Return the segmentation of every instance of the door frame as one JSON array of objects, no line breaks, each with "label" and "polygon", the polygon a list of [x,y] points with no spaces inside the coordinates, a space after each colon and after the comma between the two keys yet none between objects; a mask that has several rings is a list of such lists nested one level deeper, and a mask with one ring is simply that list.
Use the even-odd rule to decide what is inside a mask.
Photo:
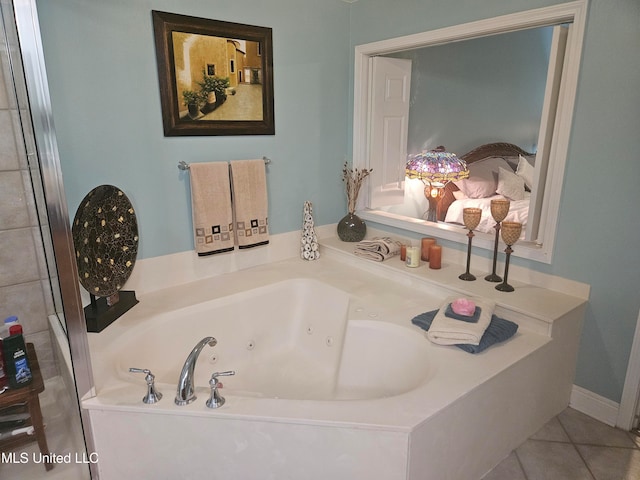
[{"label": "door frame", "polygon": [[638,424],[636,420],[640,404],[640,311],[639,311],[631,350],[627,368],[621,401],[616,422],[616,426],[627,431],[637,428]]}]

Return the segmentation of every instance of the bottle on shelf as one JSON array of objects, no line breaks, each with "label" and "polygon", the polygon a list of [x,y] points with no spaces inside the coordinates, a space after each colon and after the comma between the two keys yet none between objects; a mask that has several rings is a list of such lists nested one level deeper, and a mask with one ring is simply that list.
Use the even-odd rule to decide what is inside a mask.
[{"label": "bottle on shelf", "polygon": [[11,330],[13,327],[15,332],[16,330],[15,326],[16,327],[20,327],[20,331],[22,327],[19,322],[19,321],[18,317],[14,315],[14,316],[7,317],[4,321],[4,329],[5,327],[7,333],[6,336],[8,336],[12,335]]},{"label": "bottle on shelf", "polygon": [[0,351],[2,358],[2,374],[4,374],[4,378],[0,377],[0,388],[3,388],[8,383],[11,388],[18,388],[28,385],[32,380],[32,374],[27,355],[27,351],[22,332],[22,327],[19,322],[17,316],[11,316],[4,320],[4,324],[0,330],[0,336],[1,340]]}]

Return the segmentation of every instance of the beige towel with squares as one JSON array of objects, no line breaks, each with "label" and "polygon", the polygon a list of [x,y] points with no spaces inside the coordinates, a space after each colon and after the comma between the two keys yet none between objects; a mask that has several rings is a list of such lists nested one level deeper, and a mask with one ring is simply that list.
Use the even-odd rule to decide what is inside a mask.
[{"label": "beige towel with squares", "polygon": [[233,195],[233,204],[236,240],[239,249],[243,249],[269,244],[268,221],[268,204],[266,180],[266,169],[264,159],[250,160],[231,161],[231,179]]},{"label": "beige towel with squares", "polygon": [[229,170],[228,162],[210,162],[208,163],[190,163],[192,210],[194,232],[195,250],[200,257],[234,250],[233,219]]}]

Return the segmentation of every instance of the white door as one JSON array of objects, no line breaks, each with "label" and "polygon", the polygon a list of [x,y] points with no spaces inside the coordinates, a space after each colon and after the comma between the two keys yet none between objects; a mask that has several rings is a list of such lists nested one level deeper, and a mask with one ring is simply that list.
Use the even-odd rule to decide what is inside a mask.
[{"label": "white door", "polygon": [[372,57],[371,62],[372,81],[370,102],[372,122],[369,126],[369,166],[373,171],[370,176],[370,194],[368,207],[371,208],[404,203],[404,185],[409,115],[411,69],[411,60],[382,57]]},{"label": "white door", "polygon": [[567,42],[568,26],[556,26],[553,31],[546,85],[541,122],[538,138],[538,148],[535,163],[535,175],[533,181],[528,217],[525,234],[525,239],[535,241],[543,237],[543,230],[546,219],[546,212],[543,208],[543,201],[547,180],[549,159],[553,149],[552,141],[556,124],[559,120],[557,116],[557,108],[565,56],[565,50]]}]

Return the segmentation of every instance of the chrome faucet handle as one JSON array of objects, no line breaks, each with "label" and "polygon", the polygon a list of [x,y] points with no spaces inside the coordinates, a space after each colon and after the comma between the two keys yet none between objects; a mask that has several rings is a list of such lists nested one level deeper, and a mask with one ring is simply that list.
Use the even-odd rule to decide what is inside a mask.
[{"label": "chrome faucet handle", "polygon": [[221,407],[225,403],[225,399],[219,393],[218,389],[220,385],[218,381],[218,376],[230,376],[235,375],[235,371],[226,371],[224,372],[217,372],[213,373],[209,382],[211,389],[211,393],[210,397],[206,402],[206,406],[213,409]]},{"label": "chrome faucet handle", "polygon": [[154,404],[161,400],[162,394],[156,389],[154,381],[155,381],[155,377],[150,370],[146,369],[134,368],[133,367],[129,369],[129,372],[136,373],[145,373],[145,380],[147,384],[147,394],[143,398],[143,403],[148,404]]}]

